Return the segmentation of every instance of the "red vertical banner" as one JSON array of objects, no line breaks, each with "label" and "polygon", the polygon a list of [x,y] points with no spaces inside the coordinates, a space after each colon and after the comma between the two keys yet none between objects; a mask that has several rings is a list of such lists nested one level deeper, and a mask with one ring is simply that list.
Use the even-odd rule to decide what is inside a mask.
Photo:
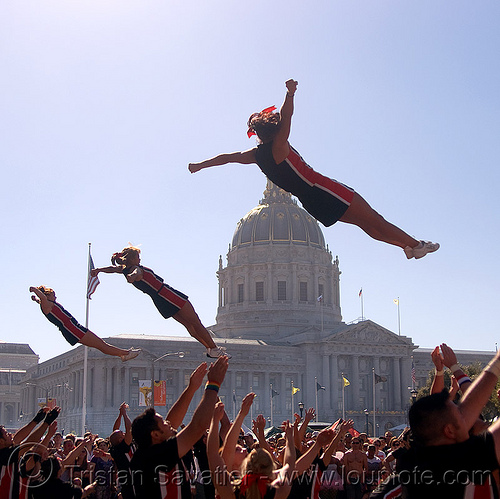
[{"label": "red vertical banner", "polygon": [[155,381],[154,384],[154,402],[155,406],[166,406],[166,382],[165,380],[161,380],[159,381]]}]

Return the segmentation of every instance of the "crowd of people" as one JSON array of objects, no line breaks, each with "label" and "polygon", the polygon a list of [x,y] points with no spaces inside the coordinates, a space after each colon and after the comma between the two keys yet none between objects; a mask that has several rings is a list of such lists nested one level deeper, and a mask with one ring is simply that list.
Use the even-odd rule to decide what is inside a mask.
[{"label": "crowd of people", "polygon": [[[480,418],[481,410],[494,390],[500,375],[499,353],[472,382],[465,374],[450,347],[443,343],[433,351],[432,356],[436,369],[430,395],[419,398],[409,410],[409,427],[399,435],[386,434],[371,438],[353,428],[353,421],[338,420],[322,431],[310,431],[309,424],[316,417],[312,408],[292,421],[283,421],[279,432],[266,438],[264,415],[258,415],[252,422],[252,432],[243,433],[243,423],[250,411],[255,393],[246,394],[234,422],[230,422],[218,394],[229,365],[228,356],[222,356],[209,366],[203,362],[192,372],[187,386],[164,418],[151,407],[131,421],[127,412],[128,404],[122,403],[109,436],[102,438],[89,432],[79,438],[71,434],[64,436],[56,430],[60,409],[41,408],[32,421],[13,434],[0,426],[0,499],[57,499],[90,497],[98,499],[188,499],[276,498],[307,499],[429,498],[498,497],[498,472],[500,456],[500,422],[490,424]],[[207,378],[201,399],[189,422],[183,422],[195,394]],[[455,381],[449,389],[444,386],[444,368],[449,369]]]}]

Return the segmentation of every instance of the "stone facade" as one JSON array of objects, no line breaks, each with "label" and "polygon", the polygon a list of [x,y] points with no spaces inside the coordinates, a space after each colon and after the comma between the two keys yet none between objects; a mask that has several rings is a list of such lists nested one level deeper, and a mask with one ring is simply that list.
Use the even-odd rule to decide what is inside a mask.
[{"label": "stone facade", "polygon": [[20,344],[4,342],[0,342],[0,423],[8,428],[16,428],[20,426],[25,418],[23,407],[21,403],[21,380],[25,372],[32,367],[38,364],[39,358],[27,344]]}]

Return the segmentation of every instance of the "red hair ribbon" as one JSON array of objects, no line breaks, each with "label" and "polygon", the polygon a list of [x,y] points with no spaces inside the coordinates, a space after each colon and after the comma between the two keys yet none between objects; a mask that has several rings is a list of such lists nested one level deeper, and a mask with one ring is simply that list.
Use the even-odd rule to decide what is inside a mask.
[{"label": "red hair ribbon", "polygon": [[241,483],[240,488],[240,492],[243,496],[250,486],[257,482],[257,486],[259,491],[262,498],[266,495],[267,489],[268,477],[265,475],[261,475],[250,473],[244,476]]},{"label": "red hair ribbon", "polygon": [[[260,115],[268,113],[271,113],[276,110],[276,107],[275,106],[271,106],[269,107],[264,109],[259,113],[255,113],[259,115]],[[249,138],[256,134],[250,127],[247,132],[247,134],[248,138]]]}]

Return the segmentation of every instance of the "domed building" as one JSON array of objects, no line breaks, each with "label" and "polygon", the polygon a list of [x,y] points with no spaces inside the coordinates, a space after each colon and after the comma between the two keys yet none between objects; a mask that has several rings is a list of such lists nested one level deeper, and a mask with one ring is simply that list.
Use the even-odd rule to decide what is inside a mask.
[{"label": "domed building", "polygon": [[227,266],[223,268],[222,257],[219,262],[218,278],[219,282],[219,295],[218,310],[214,332],[220,337],[233,338],[269,339],[270,333],[275,340],[289,337],[291,333],[298,332],[309,326],[315,326],[323,329],[332,327],[341,321],[338,259],[333,261],[331,251],[326,247],[322,232],[316,220],[292,200],[291,195],[268,181],[264,196],[259,205],[251,210],[238,222],[227,257]]},{"label": "domed building", "polygon": [[[268,182],[262,200],[238,222],[227,255],[226,265],[219,256],[218,273],[218,307],[215,325],[211,326],[218,345],[225,346],[232,356],[229,369],[219,394],[230,417],[234,417],[244,396],[251,391],[257,394],[245,424],[251,427],[251,418],[260,413],[270,422],[279,423],[299,412],[301,406],[317,408],[318,421],[333,421],[340,417],[353,418],[358,431],[368,428],[370,435],[405,422],[410,398],[412,356],[415,346],[410,338],[398,335],[369,320],[348,324],[342,322],[340,299],[340,278],[339,259],[332,256],[319,225],[288,193]],[[131,419],[141,413],[139,390],[158,379],[164,387],[163,407],[155,406],[158,412],[165,414],[187,385],[191,373],[204,357],[204,349],[194,338],[150,335],[146,333],[141,335],[121,334],[108,339],[112,344],[123,347],[141,347],[141,355],[125,364],[94,349],[88,351],[87,398],[84,407],[84,346],[78,346],[27,371],[22,396],[23,412],[31,416],[37,409],[37,399],[54,395],[63,410],[59,418],[60,424],[67,430],[79,431],[86,410],[86,427],[95,433],[107,434],[122,401],[129,402]],[[428,357],[424,363],[415,362],[418,377],[425,380]],[[186,418],[190,417],[200,396],[198,392]]]}]

